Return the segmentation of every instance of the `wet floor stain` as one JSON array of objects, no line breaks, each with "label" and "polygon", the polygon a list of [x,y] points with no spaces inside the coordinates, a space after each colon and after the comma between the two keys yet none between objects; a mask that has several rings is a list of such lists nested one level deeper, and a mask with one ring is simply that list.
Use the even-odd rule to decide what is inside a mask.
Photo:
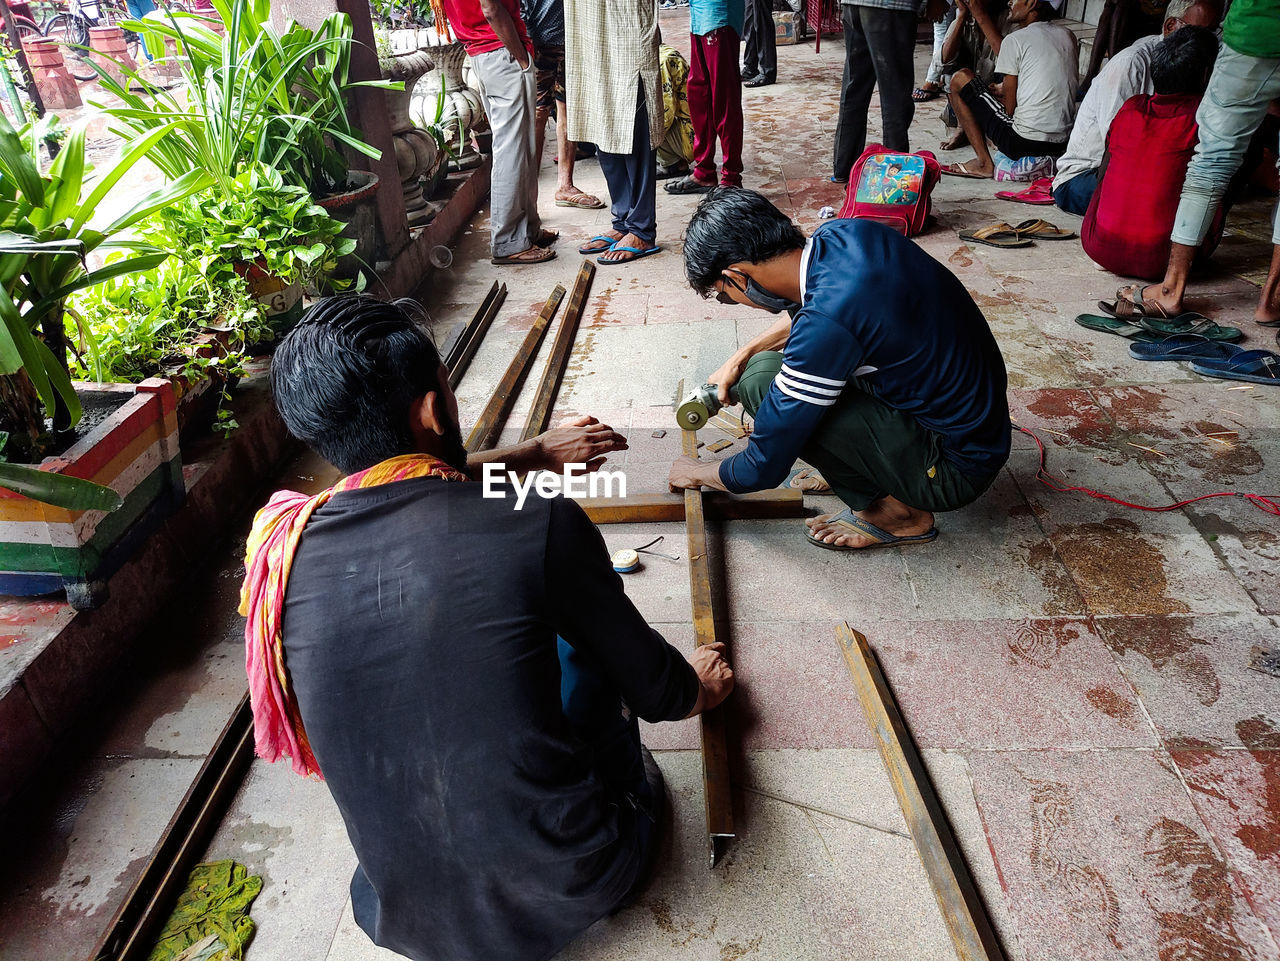
[{"label": "wet floor stain", "polygon": [[1125,720],[1132,718],[1135,712],[1135,707],[1132,702],[1111,689],[1103,687],[1095,687],[1086,691],[1086,699],[1097,709],[1108,716],[1116,719]]},{"label": "wet floor stain", "polygon": [[1194,620],[1178,617],[1128,618],[1106,621],[1103,633],[1106,643],[1119,656],[1134,653],[1142,656],[1158,671],[1171,675],[1203,705],[1210,706],[1217,702],[1221,694],[1221,683],[1216,670],[1205,652],[1199,649],[1208,647],[1208,641],[1196,635]]},{"label": "wet floor stain", "polygon": [[1157,614],[1186,613],[1191,610],[1186,603],[1170,595],[1163,554],[1147,540],[1149,536],[1137,523],[1126,518],[1111,518],[1101,522],[1063,525],[1054,537],[1054,542],[1086,601],[1095,613],[1120,614]]},{"label": "wet floor stain", "polygon": [[1146,896],[1160,927],[1157,944],[1159,961],[1252,961],[1258,956],[1241,937],[1236,927],[1236,900],[1227,866],[1207,841],[1198,832],[1178,821],[1164,816],[1146,835],[1147,848],[1143,857],[1155,867],[1155,877],[1169,886],[1186,890],[1192,897],[1192,907],[1186,911],[1169,910],[1155,891]]}]

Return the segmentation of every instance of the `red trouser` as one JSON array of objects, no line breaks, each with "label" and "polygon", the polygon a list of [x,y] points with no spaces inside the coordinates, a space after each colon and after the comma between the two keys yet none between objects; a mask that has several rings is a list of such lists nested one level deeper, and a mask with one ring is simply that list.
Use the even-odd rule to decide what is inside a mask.
[{"label": "red trouser", "polygon": [[741,186],[743,129],[738,33],[726,25],[704,36],[691,35],[690,71],[687,82],[687,94],[694,133],[694,177],[703,183],[715,183],[717,179],[715,152],[717,134],[723,153],[723,174],[719,182],[732,186]]}]

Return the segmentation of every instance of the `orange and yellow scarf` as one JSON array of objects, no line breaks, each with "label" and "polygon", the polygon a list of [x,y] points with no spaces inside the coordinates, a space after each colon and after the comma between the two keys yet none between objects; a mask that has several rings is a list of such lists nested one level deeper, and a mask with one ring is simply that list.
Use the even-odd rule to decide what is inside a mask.
[{"label": "orange and yellow scarf", "polygon": [[239,613],[246,617],[246,669],[249,681],[257,755],[270,762],[290,756],[295,773],[322,777],[305,731],[284,660],[282,624],[285,597],[291,566],[304,528],[313,512],[338,492],[382,485],[413,478],[436,476],[453,482],[469,479],[436,457],[417,454],[394,457],[343,479],[330,488],[310,497],[290,490],[277,491],[256,516],[247,543],[245,580],[242,587]]}]

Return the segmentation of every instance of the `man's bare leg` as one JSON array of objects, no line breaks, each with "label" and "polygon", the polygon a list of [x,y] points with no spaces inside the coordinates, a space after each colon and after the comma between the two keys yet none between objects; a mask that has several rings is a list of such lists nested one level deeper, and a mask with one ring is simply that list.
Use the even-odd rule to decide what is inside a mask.
[{"label": "man's bare leg", "polygon": [[[870,524],[898,537],[923,535],[934,527],[934,517],[932,513],[911,507],[891,496],[885,496],[865,510],[852,512],[858,517]],[[805,521],[814,539],[840,547],[861,548],[871,547],[879,542],[863,535],[830,523],[835,513],[811,518]]]},{"label": "man's bare leg", "polygon": [[1273,249],[1273,254],[1268,275],[1261,290],[1259,303],[1255,315],[1256,322],[1269,326],[1280,326],[1280,245],[1276,245]]},{"label": "man's bare leg", "polygon": [[556,125],[557,147],[559,160],[557,189],[555,195],[556,201],[571,201],[585,208],[600,208],[604,206],[597,197],[585,193],[573,183],[573,174],[575,165],[577,145],[568,139],[567,128],[567,110],[565,102],[557,100],[557,118]]},{"label": "man's bare leg", "polygon": [[995,170],[994,162],[988,149],[985,136],[977,119],[960,95],[960,91],[969,83],[980,83],[973,72],[967,69],[962,69],[955,74],[952,81],[949,95],[949,101],[956,116],[962,133],[968,140],[977,155],[975,160],[961,165],[966,171],[992,178]]},{"label": "man's bare leg", "polygon": [[[1164,280],[1158,285],[1151,285],[1141,288],[1141,296],[1145,304],[1158,306],[1166,316],[1176,316],[1184,312],[1183,298],[1190,270],[1198,248],[1173,242]],[[1120,299],[1132,302],[1134,297],[1129,292],[1133,288],[1127,288],[1120,293]]]},{"label": "man's bare leg", "polygon": [[545,126],[550,116],[549,107],[537,106],[535,110],[535,129],[536,165],[537,169],[541,170],[545,138]]}]

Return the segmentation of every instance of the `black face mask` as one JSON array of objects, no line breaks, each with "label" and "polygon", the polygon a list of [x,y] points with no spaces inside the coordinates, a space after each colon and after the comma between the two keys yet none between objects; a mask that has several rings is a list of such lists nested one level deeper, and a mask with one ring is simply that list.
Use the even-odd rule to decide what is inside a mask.
[{"label": "black face mask", "polygon": [[794,316],[800,308],[800,304],[789,299],[776,295],[757,284],[753,279],[748,276],[744,293],[754,304],[775,314],[785,311]]}]

